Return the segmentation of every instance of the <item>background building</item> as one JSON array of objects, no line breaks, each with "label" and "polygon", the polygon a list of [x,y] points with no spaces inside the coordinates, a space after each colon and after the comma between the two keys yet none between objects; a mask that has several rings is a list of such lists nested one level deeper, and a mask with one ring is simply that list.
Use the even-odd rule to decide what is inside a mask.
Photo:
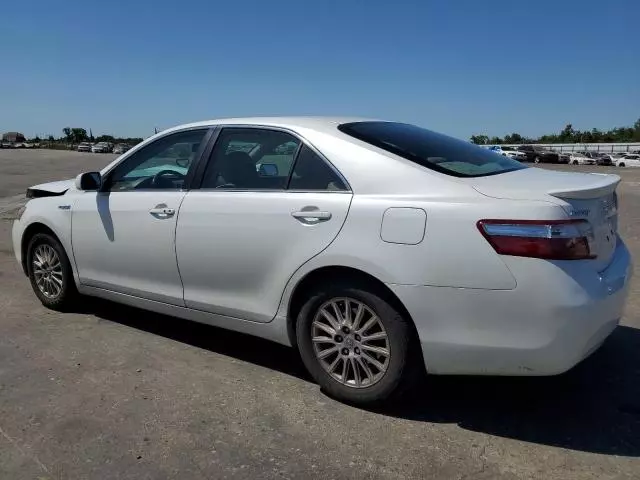
[{"label": "background building", "polygon": [[12,143],[21,142],[25,142],[26,140],[25,136],[21,133],[17,132],[7,132],[2,135],[2,140],[5,141],[14,142]]}]

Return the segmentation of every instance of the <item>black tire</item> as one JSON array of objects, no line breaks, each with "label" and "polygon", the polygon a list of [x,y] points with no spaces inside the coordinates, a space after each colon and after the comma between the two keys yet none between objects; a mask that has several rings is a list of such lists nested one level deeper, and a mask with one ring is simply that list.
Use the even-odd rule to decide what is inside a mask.
[{"label": "black tire", "polygon": [[[386,297],[385,293],[362,283],[335,283],[331,285],[319,285],[310,295],[298,315],[296,327],[297,342],[301,357],[310,374],[327,394],[345,403],[361,405],[377,405],[401,394],[412,384],[418,380],[424,372],[424,365],[422,355],[410,321],[401,314]],[[371,385],[358,388],[346,385],[333,378],[321,364],[315,353],[312,338],[312,325],[319,310],[326,302],[335,298],[348,298],[364,304],[378,316],[387,334],[389,355],[388,366],[381,378]]]},{"label": "black tire", "polygon": [[[59,240],[50,234],[40,233],[33,236],[29,243],[27,251],[27,270],[31,285],[36,295],[43,305],[50,309],[58,311],[65,311],[69,310],[79,297],[70,263],[65,251]],[[34,270],[34,257],[38,248],[43,246],[47,246],[53,249],[58,257],[60,265],[62,283],[59,294],[55,295],[46,295],[37,284],[36,277]]]},{"label": "black tire", "polygon": [[624,162],[622,162],[617,165],[620,167],[624,167],[626,166]]},{"label": "black tire", "polygon": [[579,165],[579,162],[576,160],[574,160],[573,163],[573,165]]},{"label": "black tire", "polygon": [[537,156],[536,156],[534,160],[534,163],[541,163],[541,158]]}]

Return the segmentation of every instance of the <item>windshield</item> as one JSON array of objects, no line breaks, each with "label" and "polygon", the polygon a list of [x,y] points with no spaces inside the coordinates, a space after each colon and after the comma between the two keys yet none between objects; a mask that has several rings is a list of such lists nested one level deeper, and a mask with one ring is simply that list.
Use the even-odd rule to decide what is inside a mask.
[{"label": "windshield", "polygon": [[358,122],[343,124],[338,127],[340,131],[353,137],[435,171],[458,177],[478,177],[498,174],[526,168],[523,164],[508,157],[500,155],[490,150],[409,124],[371,121],[373,122]]}]

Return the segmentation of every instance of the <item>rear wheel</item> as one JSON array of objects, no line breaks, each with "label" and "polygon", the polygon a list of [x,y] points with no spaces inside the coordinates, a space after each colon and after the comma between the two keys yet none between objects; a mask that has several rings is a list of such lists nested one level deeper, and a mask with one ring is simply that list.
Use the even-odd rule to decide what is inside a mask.
[{"label": "rear wheel", "polygon": [[617,165],[620,167],[624,167],[626,166],[624,162],[622,162]]},{"label": "rear wheel", "polygon": [[32,238],[27,249],[27,258],[28,272],[33,290],[43,305],[53,310],[65,310],[70,307],[78,295],[69,261],[62,245],[54,236],[44,233],[38,233]]},{"label": "rear wheel", "polygon": [[579,162],[576,160],[574,160],[573,163],[573,165],[579,165]]},{"label": "rear wheel", "polygon": [[312,293],[302,308],[297,320],[297,341],[304,364],[317,382],[329,395],[346,402],[356,404],[373,404],[382,402],[402,392],[419,370],[421,358],[412,358],[414,350],[413,331],[408,319],[404,318],[380,293],[365,286],[334,285],[326,288],[321,288]]}]

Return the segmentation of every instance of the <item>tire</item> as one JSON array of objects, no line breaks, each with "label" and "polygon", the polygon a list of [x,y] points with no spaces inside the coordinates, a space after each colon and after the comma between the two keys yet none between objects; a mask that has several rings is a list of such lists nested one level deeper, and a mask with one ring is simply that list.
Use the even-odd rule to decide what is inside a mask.
[{"label": "tire", "polygon": [[537,156],[536,158],[535,156],[534,163],[539,164],[537,163],[541,163],[541,158]]},{"label": "tire", "polygon": [[574,160],[573,163],[573,165],[579,165],[579,162],[576,160]]},{"label": "tire", "polygon": [[[416,354],[419,350],[410,320],[406,318],[385,298],[385,294],[364,284],[354,282],[319,286],[309,297],[298,315],[296,326],[297,341],[301,357],[310,374],[327,394],[346,403],[361,405],[372,405],[379,404],[399,395],[417,379],[417,374],[423,371],[423,359]],[[356,323],[358,305],[362,305],[362,316],[358,322],[359,328],[366,327],[375,314],[379,320],[364,330],[338,331],[329,327],[338,337],[334,336],[325,328],[321,329],[316,326],[319,322],[326,327],[332,323],[320,313],[325,307],[338,318],[331,302],[335,302],[344,320],[347,300],[350,307],[352,327]],[[364,340],[366,332],[368,337],[386,335],[386,339]],[[382,349],[388,356],[370,351],[371,347]],[[318,356],[333,349],[338,349],[322,359]],[[323,336],[321,343],[316,340]]]},{"label": "tire", "polygon": [[624,162],[620,163],[617,165],[620,167],[624,167],[626,166]]},{"label": "tire", "polygon": [[[27,251],[27,269],[32,288],[43,305],[50,309],[60,311],[67,311],[79,298],[69,260],[63,247],[55,236],[44,233],[40,233],[33,236],[29,243]],[[37,264],[39,263],[43,266],[47,276],[44,280],[38,273]]]}]

